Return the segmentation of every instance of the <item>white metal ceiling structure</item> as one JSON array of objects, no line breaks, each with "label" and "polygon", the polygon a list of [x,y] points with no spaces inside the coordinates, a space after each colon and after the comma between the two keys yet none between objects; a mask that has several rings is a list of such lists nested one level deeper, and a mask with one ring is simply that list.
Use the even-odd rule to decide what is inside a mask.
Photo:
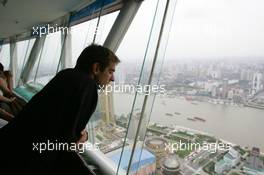
[{"label": "white metal ceiling structure", "polygon": [[89,4],[92,0],[46,0],[45,1],[39,0],[1,0],[0,9],[0,22],[1,26],[0,31],[0,38],[6,38],[17,34],[22,33],[28,30],[33,26],[38,25],[42,23],[47,23],[83,6]]},{"label": "white metal ceiling structure", "polygon": [[[32,30],[32,27],[40,25],[49,23],[66,15],[70,13],[77,13],[81,11],[86,14],[88,12],[82,9],[86,7],[93,4],[96,6],[101,5],[102,0],[56,0],[57,1],[51,0],[44,0],[46,1],[38,0],[1,0],[0,3],[0,40],[1,40]],[[116,2],[120,2],[122,0],[103,0],[105,2],[104,6],[111,4],[116,4]]]}]

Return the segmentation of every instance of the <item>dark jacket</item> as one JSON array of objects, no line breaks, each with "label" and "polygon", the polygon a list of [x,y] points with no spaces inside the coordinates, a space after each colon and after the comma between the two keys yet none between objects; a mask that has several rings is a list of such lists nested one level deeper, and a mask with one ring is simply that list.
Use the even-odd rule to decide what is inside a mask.
[{"label": "dark jacket", "polygon": [[48,143],[68,143],[66,144],[75,143],[80,137],[80,133],[85,127],[89,119],[96,108],[98,96],[97,91],[97,86],[94,80],[90,78],[87,73],[73,69],[67,69],[60,72],[38,93],[33,97],[15,119],[0,130],[0,169],[1,173],[10,172],[6,174],[12,174],[16,173],[23,174],[58,174],[71,173],[70,170],[79,174],[76,169],[80,169],[79,164],[76,160],[80,161],[75,152],[63,150],[46,150],[41,153],[36,147],[33,149],[34,145],[40,147],[40,144],[44,145]]}]

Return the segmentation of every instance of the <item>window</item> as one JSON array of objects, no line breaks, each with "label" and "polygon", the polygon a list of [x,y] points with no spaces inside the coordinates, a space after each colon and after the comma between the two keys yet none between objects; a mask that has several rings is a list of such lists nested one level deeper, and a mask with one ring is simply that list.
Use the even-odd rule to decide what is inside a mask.
[{"label": "window", "polygon": [[106,38],[117,16],[119,12],[119,11],[112,13],[102,16],[101,16],[97,31],[96,32],[97,21],[98,23],[98,18],[93,19],[77,25],[71,27],[70,30],[72,37],[72,59],[71,64],[72,62],[72,67],[74,66],[82,50],[87,46],[93,43],[94,38],[95,38],[95,42],[94,43],[102,45]]},{"label": "window", "polygon": [[[155,52],[158,36],[160,29],[165,3],[157,1],[144,1],[141,6],[116,53],[121,60],[121,62],[117,67],[115,75],[115,82],[112,86],[114,93],[110,95],[107,99],[104,98],[99,100],[98,108],[100,108],[99,112],[95,114],[89,123],[90,127],[88,133],[93,133],[93,135],[88,138],[99,145],[101,151],[107,155],[119,168],[128,171],[129,160],[132,154],[132,148],[135,138],[135,131],[137,130],[140,113],[144,100],[144,89],[150,73],[149,68],[150,70],[153,60],[153,56]],[[145,160],[140,169],[133,168],[129,171],[135,174],[138,170],[142,173],[149,171],[149,174],[155,173],[155,156],[147,150],[140,147],[135,150],[134,154],[137,159],[139,159],[142,153],[148,161]],[[132,162],[134,168],[140,161],[137,160]],[[141,92],[137,93],[137,86],[142,87]],[[141,144],[144,139],[144,135],[141,135]]]},{"label": "window", "polygon": [[18,83],[19,81],[20,75],[25,65],[30,54],[32,48],[35,41],[35,39],[30,39],[28,40],[20,41],[16,43],[17,51],[17,64],[16,77],[16,81],[14,82]]},{"label": "window", "polygon": [[[264,24],[261,19],[264,15],[260,7],[264,4],[259,1],[250,1],[189,0],[185,1],[170,1],[169,12],[175,8],[175,13],[170,13],[165,24],[161,42],[153,75],[151,85],[164,85],[165,94],[154,94],[153,98],[149,96],[145,104],[139,100],[139,106],[136,107],[138,95],[134,104],[134,111],[137,107],[141,110],[145,108],[141,126],[131,118],[130,123],[135,123],[135,128],[140,128],[136,148],[142,147],[142,155],[145,148],[156,157],[156,173],[162,173],[167,171],[166,166],[171,166],[175,174],[179,173],[186,174],[196,174],[198,170],[210,174],[214,174],[219,162],[225,163],[226,167],[225,171],[230,171],[230,167],[240,162],[240,156],[245,156],[245,152],[250,150],[254,147],[260,148],[263,153],[264,149],[261,133],[263,133],[263,117],[264,112],[263,93],[264,81],[263,77],[264,71],[264,57],[263,52],[264,36],[261,29]],[[124,102],[130,101],[128,95],[118,102],[117,98],[115,107],[121,110],[129,109]],[[125,68],[127,75],[132,66],[139,62],[135,61]],[[136,150],[132,158],[143,161],[145,157],[138,158]],[[128,110],[121,115],[128,116],[131,111]],[[146,65],[142,71],[147,73],[149,69]],[[133,51],[141,48],[134,44]],[[232,159],[234,164],[227,162]],[[144,80],[145,73],[140,78]],[[245,166],[251,166],[247,162]],[[133,54],[128,54],[133,58]]]},{"label": "window", "polygon": [[8,70],[9,69],[10,59],[10,44],[6,44],[2,45],[2,46],[0,54],[0,62],[3,64],[4,68]]},{"label": "window", "polygon": [[61,30],[57,32],[48,34],[46,37],[44,45],[40,53],[31,73],[30,77],[30,81],[33,81],[42,85],[44,85],[56,74],[61,52],[62,45],[61,42]]},{"label": "window", "polygon": [[[99,121],[95,128],[95,142],[99,142],[101,150],[107,154],[121,168],[126,169],[130,165],[129,174],[141,173],[147,167],[149,173],[153,168],[157,173],[166,173],[168,165],[173,174],[195,174],[199,171],[214,175],[219,162],[226,163],[226,167],[232,166],[240,161],[240,156],[245,156],[245,153],[254,147],[258,147],[263,153],[264,147],[261,134],[263,130],[264,98],[263,92],[264,84],[264,36],[262,30],[264,24],[262,18],[264,14],[261,9],[262,2],[256,0],[251,2],[235,0],[231,1],[209,0],[188,0],[186,1],[170,1],[168,13],[159,47],[156,47],[159,30],[159,25],[148,24],[153,18],[155,10],[151,8],[154,2],[144,1],[138,13],[117,52],[122,62],[117,68],[115,85],[119,86],[128,84],[158,86],[155,90],[160,93],[151,93],[147,97],[139,93],[126,93],[114,92],[113,97],[113,110],[114,114],[112,120]],[[161,22],[163,11],[165,3],[159,2],[157,14],[154,24]],[[150,83],[148,82],[155,53],[157,57]],[[143,18],[152,10],[148,19]],[[136,141],[136,145],[132,155],[132,147]],[[141,11],[147,3],[149,8]],[[108,124],[104,121],[116,121]],[[138,27],[134,24],[142,22]],[[227,162],[232,159],[234,164]],[[149,160],[146,166],[142,165]],[[227,167],[226,171],[231,171]]]}]

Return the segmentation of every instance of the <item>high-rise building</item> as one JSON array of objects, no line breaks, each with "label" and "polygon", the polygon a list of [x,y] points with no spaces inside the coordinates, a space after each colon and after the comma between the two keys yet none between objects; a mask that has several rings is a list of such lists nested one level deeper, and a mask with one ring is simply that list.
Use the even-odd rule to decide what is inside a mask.
[{"label": "high-rise building", "polygon": [[[136,135],[137,130],[139,126],[139,122],[141,115],[141,113],[137,112],[139,113],[134,113],[132,114],[128,128],[128,132],[127,137],[130,139],[134,139]],[[144,140],[145,132],[146,134],[147,123],[147,119],[145,115],[144,115],[142,120],[139,132],[139,140],[142,141]]]},{"label": "high-rise building", "polygon": [[156,162],[157,169],[161,168],[161,159],[167,155],[168,154],[166,150],[166,145],[168,144],[166,140],[162,138],[158,137],[154,137],[146,139],[145,143],[146,147],[147,151],[148,150],[156,156],[156,161],[157,163]]},{"label": "high-rise building", "polygon": [[223,158],[224,159],[220,159],[222,160],[216,162],[215,164],[214,171],[219,174],[223,174],[224,171],[228,171],[233,168],[232,167],[236,166],[236,165],[240,160],[240,155],[237,151],[232,148],[231,148],[228,153],[225,154]]},{"label": "high-rise building", "polygon": [[240,80],[247,80],[247,70],[246,69],[242,69],[240,72]]},{"label": "high-rise building", "polygon": [[224,99],[227,97],[228,89],[228,79],[224,79],[222,85],[222,86],[221,98],[225,98]]},{"label": "high-rise building", "polygon": [[109,125],[110,123],[112,124],[116,124],[116,119],[114,114],[113,101],[113,93],[108,93],[107,95],[103,93],[104,94],[100,94],[99,97],[100,98],[99,100],[101,116],[102,120],[104,124],[105,125]]},{"label": "high-rise building", "polygon": [[264,167],[263,160],[261,160],[260,155],[260,149],[255,147],[253,147],[249,157],[247,159],[246,163],[243,167],[243,172],[245,172],[247,174],[251,174],[264,175]]},{"label": "high-rise building", "polygon": [[234,96],[234,94],[233,90],[229,90],[227,94],[227,98],[228,100],[232,100]]},{"label": "high-rise building", "polygon": [[256,94],[258,92],[262,89],[262,74],[260,73],[256,73],[253,75],[252,86],[252,94]]}]

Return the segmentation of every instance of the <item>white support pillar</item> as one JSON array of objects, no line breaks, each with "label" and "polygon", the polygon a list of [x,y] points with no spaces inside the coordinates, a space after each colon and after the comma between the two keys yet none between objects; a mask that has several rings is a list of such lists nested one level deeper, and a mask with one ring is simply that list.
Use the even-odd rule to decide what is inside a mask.
[{"label": "white support pillar", "polygon": [[67,32],[64,30],[61,31],[61,43],[62,47],[61,52],[60,59],[58,67],[57,72],[60,70],[71,67],[72,64],[71,63],[72,57],[71,59],[72,54],[71,49],[72,51],[71,42],[71,32],[69,26],[69,24],[70,14],[69,14],[65,16],[61,25],[65,28]]},{"label": "white support pillar", "polygon": [[[72,29],[69,29],[69,31],[64,41],[62,49],[61,58],[60,64],[61,64],[60,68],[61,70],[67,68],[71,67],[72,65],[72,42],[71,40],[72,38],[70,30]],[[63,37],[65,37],[64,35]]]},{"label": "white support pillar", "polygon": [[125,1],[123,6],[120,11],[119,15],[118,15],[116,20],[111,29],[104,43],[104,46],[110,49],[115,52],[118,48],[127,31],[135,16],[142,2],[143,1],[137,0],[129,0]]},{"label": "white support pillar", "polygon": [[22,71],[21,75],[21,79],[23,83],[27,83],[30,74],[39,55],[44,45],[46,36],[45,34],[44,36],[36,38],[36,40],[34,44],[28,59],[26,64],[23,70]]},{"label": "white support pillar", "polygon": [[13,83],[13,87],[16,87],[16,82],[15,82],[17,74],[17,48],[16,38],[10,38],[10,60],[9,69],[11,72],[13,76],[12,81],[13,79],[12,85]]}]

